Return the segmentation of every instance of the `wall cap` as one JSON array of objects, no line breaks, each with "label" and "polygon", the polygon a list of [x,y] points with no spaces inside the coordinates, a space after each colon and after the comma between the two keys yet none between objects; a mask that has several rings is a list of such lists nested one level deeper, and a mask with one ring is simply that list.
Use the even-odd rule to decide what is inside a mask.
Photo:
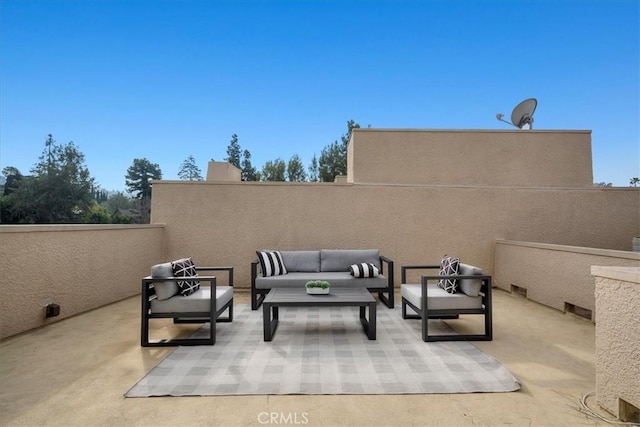
[{"label": "wall cap", "polygon": [[640,267],[607,266],[591,266],[591,274],[594,276],[621,281],[640,284]]}]

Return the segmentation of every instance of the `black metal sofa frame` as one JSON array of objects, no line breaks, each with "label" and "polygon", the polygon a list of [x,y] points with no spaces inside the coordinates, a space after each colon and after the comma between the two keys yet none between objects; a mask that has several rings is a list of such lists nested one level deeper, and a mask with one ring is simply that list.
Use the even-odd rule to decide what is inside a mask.
[{"label": "black metal sofa frame", "polygon": [[[387,273],[387,282],[388,286],[385,288],[375,288],[367,289],[372,293],[378,293],[378,297],[389,309],[394,308],[394,261],[385,256],[379,255],[380,265],[380,274],[384,274],[385,270]],[[252,310],[257,310],[263,302],[270,289],[256,289],[256,281],[260,264],[258,258],[251,262],[251,302]],[[322,271],[317,273],[317,280],[322,280]],[[387,268],[384,267],[385,263]]]}]

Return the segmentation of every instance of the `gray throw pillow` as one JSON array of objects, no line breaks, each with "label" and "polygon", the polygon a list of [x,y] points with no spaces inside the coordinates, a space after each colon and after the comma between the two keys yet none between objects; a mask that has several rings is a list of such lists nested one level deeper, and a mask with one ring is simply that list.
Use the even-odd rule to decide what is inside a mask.
[{"label": "gray throw pillow", "polygon": [[[177,294],[179,290],[176,282],[172,281],[167,281],[165,282],[154,282],[153,286],[158,300],[166,300]],[[171,263],[167,261],[167,263],[158,264],[151,267],[151,277],[155,279],[158,278],[163,278],[172,277],[173,273]]]}]

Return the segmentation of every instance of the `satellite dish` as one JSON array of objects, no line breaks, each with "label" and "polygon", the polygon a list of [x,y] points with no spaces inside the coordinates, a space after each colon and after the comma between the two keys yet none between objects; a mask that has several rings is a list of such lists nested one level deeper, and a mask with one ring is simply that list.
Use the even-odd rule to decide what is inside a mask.
[{"label": "satellite dish", "polygon": [[532,129],[533,120],[533,115],[537,106],[537,100],[534,98],[529,98],[519,103],[513,110],[511,116],[511,123],[503,119],[504,115],[502,113],[498,113],[495,117],[499,120],[512,125],[522,130],[525,126],[529,126],[525,129]]}]

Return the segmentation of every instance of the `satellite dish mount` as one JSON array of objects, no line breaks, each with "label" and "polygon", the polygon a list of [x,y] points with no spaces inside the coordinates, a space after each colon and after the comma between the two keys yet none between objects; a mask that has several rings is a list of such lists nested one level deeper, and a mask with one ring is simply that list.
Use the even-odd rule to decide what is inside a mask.
[{"label": "satellite dish mount", "polygon": [[534,98],[529,98],[519,103],[513,110],[511,116],[511,122],[503,119],[504,115],[499,113],[495,116],[498,120],[509,124],[520,129],[532,129],[533,120],[533,115],[537,106],[537,100]]}]

